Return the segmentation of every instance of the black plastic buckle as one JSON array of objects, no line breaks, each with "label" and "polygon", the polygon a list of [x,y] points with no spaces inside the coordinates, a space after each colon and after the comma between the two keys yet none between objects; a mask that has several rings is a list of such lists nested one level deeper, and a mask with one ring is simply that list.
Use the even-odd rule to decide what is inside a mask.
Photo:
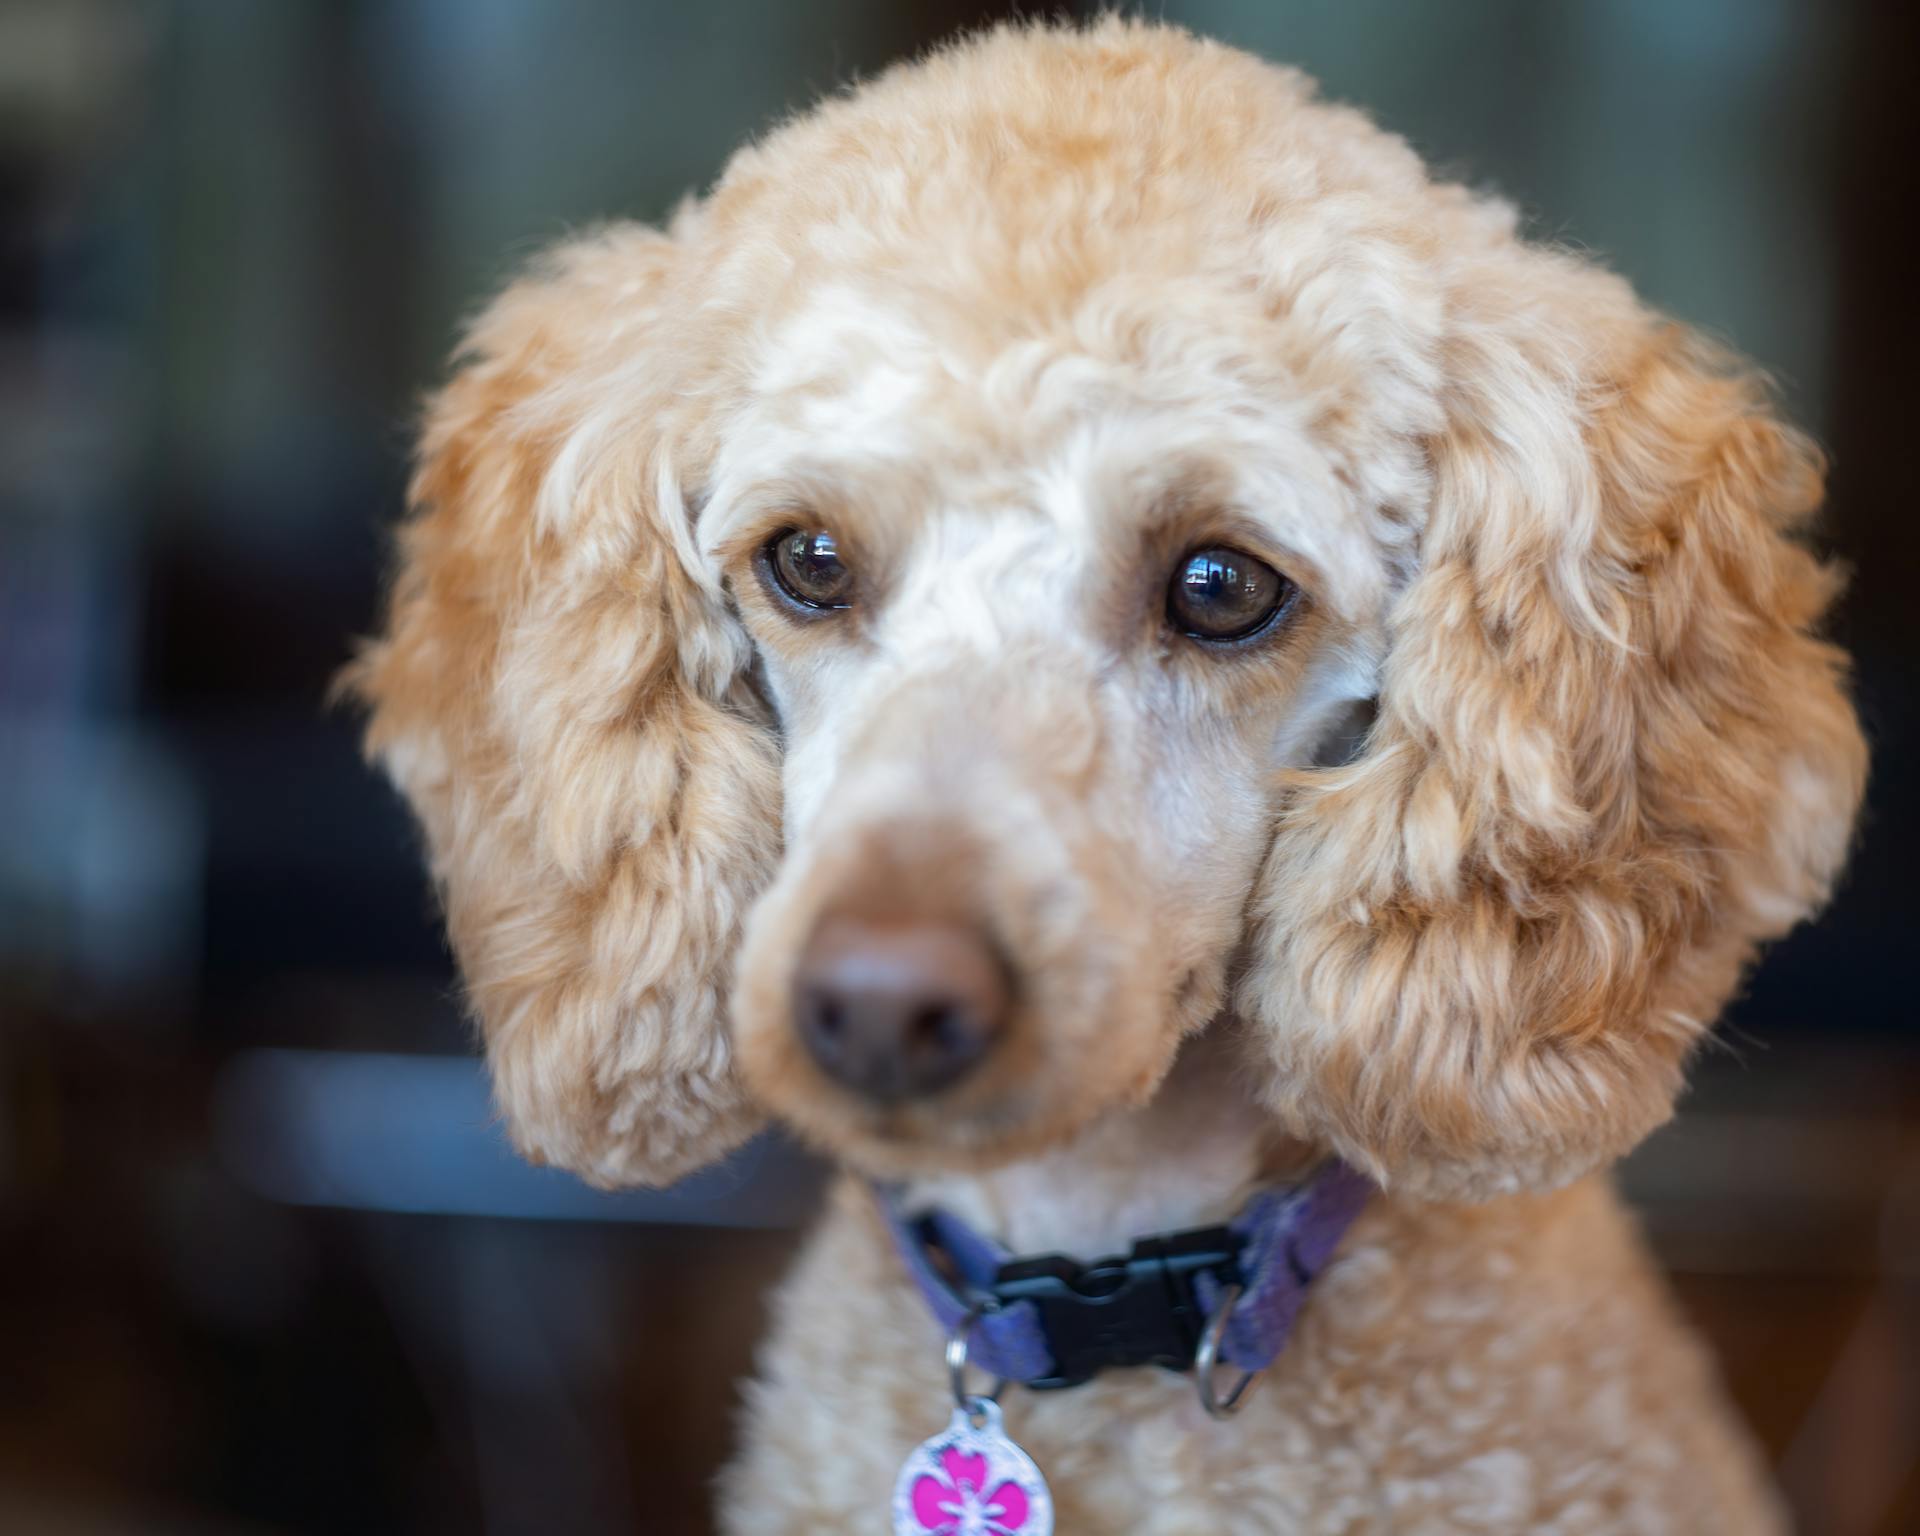
[{"label": "black plastic buckle", "polygon": [[1105,1368],[1157,1365],[1177,1372],[1190,1369],[1208,1318],[1194,1287],[1200,1273],[1212,1274],[1222,1286],[1242,1283],[1239,1258],[1245,1237],[1224,1226],[1139,1239],[1129,1253],[1083,1265],[1061,1254],[1015,1259],[1000,1267],[990,1292],[1002,1306],[1024,1301],[1035,1305],[1055,1367],[1054,1375],[1023,1384],[1034,1391],[1078,1386]]}]

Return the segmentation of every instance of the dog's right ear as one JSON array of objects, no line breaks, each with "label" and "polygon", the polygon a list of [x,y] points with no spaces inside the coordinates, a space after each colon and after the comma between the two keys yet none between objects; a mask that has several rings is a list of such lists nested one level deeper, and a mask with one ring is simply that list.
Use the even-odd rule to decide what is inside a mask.
[{"label": "dog's right ear", "polygon": [[759,1124],[732,1071],[724,1000],[743,917],[778,855],[778,745],[747,680],[750,644],[695,549],[674,469],[675,425],[697,426],[671,382],[678,247],[668,234],[627,225],[564,246],[501,296],[469,330],[456,375],[427,413],[385,631],[342,677],[343,689],[369,706],[368,750],[404,792],[422,823],[451,941],[485,1039],[498,1101],[520,1150],[604,1184],[664,1182],[727,1151]]}]

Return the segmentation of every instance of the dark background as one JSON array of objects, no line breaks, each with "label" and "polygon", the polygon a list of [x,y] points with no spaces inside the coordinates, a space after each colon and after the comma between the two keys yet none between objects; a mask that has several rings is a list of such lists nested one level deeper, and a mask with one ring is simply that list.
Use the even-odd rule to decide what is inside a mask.
[{"label": "dark background", "polygon": [[[654,219],[716,174],[731,146],[826,90],[1000,10],[882,0],[677,5],[586,0],[0,0],[0,1531],[699,1531],[763,1300],[811,1200],[811,1171],[775,1144],[668,1196],[606,1197],[512,1161],[493,1126],[404,814],[356,759],[354,723],[323,706],[327,678],[372,621],[417,398],[438,375],[458,319],[543,241],[610,214]],[[1581,244],[1626,272],[1653,301],[1724,336],[1765,366],[1835,458],[1824,541],[1857,570],[1839,630],[1855,654],[1877,765],[1859,856],[1830,916],[1774,952],[1734,1011],[1684,1116],[1627,1165],[1626,1184],[1811,1532],[1919,1530],[1920,1052],[1909,1001],[1915,936],[1915,423],[1916,8],[1776,0],[1169,1],[1165,16],[1311,70],[1448,168],[1506,191],[1545,235]]]}]

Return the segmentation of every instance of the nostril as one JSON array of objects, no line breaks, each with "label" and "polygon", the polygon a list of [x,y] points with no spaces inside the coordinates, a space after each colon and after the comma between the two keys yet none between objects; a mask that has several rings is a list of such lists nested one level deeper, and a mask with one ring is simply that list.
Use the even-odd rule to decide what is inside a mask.
[{"label": "nostril", "polygon": [[821,1034],[830,1038],[838,1038],[844,1034],[846,1022],[845,1010],[833,998],[816,995],[810,1001],[809,1006],[813,1015],[814,1028]]},{"label": "nostril", "polygon": [[809,989],[801,994],[796,1011],[800,1031],[812,1054],[824,1064],[839,1058],[845,1047],[847,1028],[847,1012],[841,1002],[832,995],[816,989]]},{"label": "nostril", "polygon": [[910,1027],[910,1035],[913,1042],[922,1046],[944,1050],[953,1049],[959,1044],[962,1031],[961,1021],[953,1008],[943,1005],[920,1009],[913,1017]]},{"label": "nostril", "polygon": [[921,1008],[912,1015],[905,1033],[903,1056],[904,1076],[920,1091],[931,1092],[959,1078],[984,1054],[994,1034],[964,1005],[944,1003]]}]

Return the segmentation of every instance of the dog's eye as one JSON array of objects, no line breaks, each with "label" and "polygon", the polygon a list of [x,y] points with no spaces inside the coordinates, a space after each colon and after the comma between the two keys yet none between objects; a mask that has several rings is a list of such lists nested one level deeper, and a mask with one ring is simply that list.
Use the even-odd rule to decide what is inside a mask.
[{"label": "dog's eye", "polygon": [[1223,545],[1198,549],[1183,557],[1172,574],[1167,591],[1167,615],[1174,628],[1200,640],[1220,641],[1244,638],[1265,627],[1286,604],[1295,587],[1287,577],[1253,556]]},{"label": "dog's eye", "polygon": [[767,565],[780,589],[790,598],[804,606],[821,609],[843,609],[849,607],[853,581],[852,573],[839,556],[834,535],[824,530],[787,528],[776,534],[764,549]]}]

